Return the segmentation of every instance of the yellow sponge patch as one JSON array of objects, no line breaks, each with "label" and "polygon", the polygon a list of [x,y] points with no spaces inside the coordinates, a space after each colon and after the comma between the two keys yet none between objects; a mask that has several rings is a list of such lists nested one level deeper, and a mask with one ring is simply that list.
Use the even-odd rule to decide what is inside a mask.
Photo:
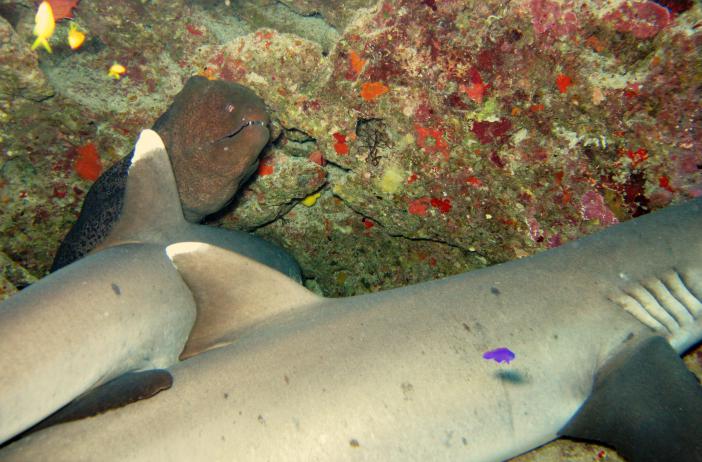
[{"label": "yellow sponge patch", "polygon": [[386,193],[393,194],[399,191],[404,182],[405,178],[405,172],[401,169],[395,166],[389,166],[385,171],[379,182],[379,186],[382,191]]}]

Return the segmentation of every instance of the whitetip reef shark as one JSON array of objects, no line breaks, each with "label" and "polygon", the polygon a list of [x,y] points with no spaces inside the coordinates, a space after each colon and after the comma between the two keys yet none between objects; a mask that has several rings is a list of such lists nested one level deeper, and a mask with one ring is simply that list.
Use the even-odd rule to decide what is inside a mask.
[{"label": "whitetip reef shark", "polygon": [[[50,427],[27,436],[0,451],[2,461],[63,461],[88,460],[173,461],[290,460],[455,461],[486,462],[506,460],[564,435],[609,444],[631,462],[702,462],[702,388],[678,356],[702,339],[702,198],[619,224],[535,256],[421,284],[366,295],[336,299],[320,297],[279,272],[235,252],[202,242],[179,242],[167,247],[164,254],[178,271],[203,315],[199,335],[207,344],[221,346],[172,365],[173,387],[155,396],[88,418]],[[485,359],[482,354],[501,346],[517,355],[510,364],[501,364]],[[186,293],[184,287],[174,282],[160,289],[163,297]],[[49,326],[76,335],[70,324]],[[113,335],[120,340],[128,338],[128,331]],[[43,379],[53,383],[62,377],[54,375]]]},{"label": "whitetip reef shark", "polygon": [[[85,392],[129,372],[168,367],[177,362],[180,355],[185,357],[213,347],[211,343],[199,336],[196,301],[165,253],[166,245],[185,240],[195,240],[243,252],[258,261],[299,280],[299,268],[294,260],[281,249],[252,235],[189,223],[184,219],[173,170],[161,138],[153,130],[145,130],[138,139],[129,166],[122,211],[108,235],[93,253],[53,273],[0,304],[0,442],[5,441],[43,419]],[[170,386],[170,376],[166,374],[146,375],[154,381],[153,393]],[[250,130],[268,131],[264,125],[252,125]]]}]

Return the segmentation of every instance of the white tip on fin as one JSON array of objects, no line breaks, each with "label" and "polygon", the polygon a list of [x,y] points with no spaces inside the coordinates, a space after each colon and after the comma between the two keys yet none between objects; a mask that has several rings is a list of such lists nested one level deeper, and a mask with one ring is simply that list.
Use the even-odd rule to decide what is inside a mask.
[{"label": "white tip on fin", "polygon": [[183,359],[232,342],[247,328],[281,313],[318,302],[320,297],[278,271],[237,253],[201,242],[182,242],[166,247],[166,253],[192,292],[197,306],[197,319],[181,357]]},{"label": "white tip on fin", "polygon": [[148,129],[144,129],[140,134],[135,145],[134,151],[134,155],[132,159],[132,165],[145,158],[153,156],[157,151],[166,151],[165,146],[160,136],[154,130]]},{"label": "white tip on fin", "polygon": [[170,245],[166,247],[166,252],[169,258],[177,268],[176,258],[177,259],[182,255],[186,256],[190,254],[201,253],[206,253],[209,248],[214,247],[203,242],[196,242],[182,242]]},{"label": "white tip on fin", "polygon": [[127,242],[151,242],[162,243],[167,242],[169,233],[185,222],[175,178],[165,145],[158,133],[150,129],[142,131],[135,145],[133,156],[128,172],[122,208],[119,219],[101,246],[106,247]]}]

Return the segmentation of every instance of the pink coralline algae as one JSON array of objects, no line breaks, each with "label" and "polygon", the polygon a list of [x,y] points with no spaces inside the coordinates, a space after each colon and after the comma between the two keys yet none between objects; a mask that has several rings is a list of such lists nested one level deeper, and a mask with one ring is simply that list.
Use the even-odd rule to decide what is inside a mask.
[{"label": "pink coralline algae", "polygon": [[478,178],[474,176],[471,176],[465,179],[466,182],[475,188],[479,188],[483,186],[483,182]]},{"label": "pink coralline algae", "polygon": [[324,154],[320,151],[315,151],[309,154],[308,158],[309,160],[321,166],[325,166],[326,164],[326,160],[323,155]]},{"label": "pink coralline algae", "polygon": [[666,176],[662,176],[658,178],[659,187],[664,189],[672,193],[674,190],[670,182],[670,179]]},{"label": "pink coralline algae", "polygon": [[694,0],[656,0],[656,3],[666,7],[670,11],[675,14],[679,14],[684,12],[688,10],[693,7]]},{"label": "pink coralline algae", "polygon": [[652,1],[635,2],[627,1],[623,1],[620,5],[618,9],[604,17],[605,20],[613,22],[615,29],[621,32],[629,32],[639,39],[646,39],[654,37],[659,31],[670,24],[671,20],[669,11],[664,7]]},{"label": "pink coralline algae", "polygon": [[648,153],[644,148],[640,148],[635,151],[630,149],[626,151],[627,157],[631,160],[631,164],[632,168],[636,168],[640,166],[644,162],[648,159]]},{"label": "pink coralline algae", "polygon": [[449,156],[449,148],[447,143],[444,139],[444,135],[442,131],[434,128],[427,128],[416,125],[415,128],[417,136],[417,145],[429,154],[438,152],[442,153],[445,159],[448,160]]},{"label": "pink coralline algae", "polygon": [[506,136],[512,127],[511,122],[507,119],[504,118],[496,122],[482,121],[474,121],[471,130],[482,144],[488,144],[497,141]]},{"label": "pink coralline algae", "polygon": [[499,154],[495,151],[494,151],[490,154],[489,158],[492,163],[497,167],[501,169],[505,167],[506,163]]},{"label": "pink coralline algae", "polygon": [[563,74],[559,74],[556,78],[556,86],[557,86],[560,93],[562,94],[567,92],[569,86],[573,85],[572,79],[568,76]]},{"label": "pink coralline algae", "polygon": [[612,212],[606,205],[601,195],[594,191],[587,191],[581,198],[581,213],[583,218],[587,220],[598,220],[602,226],[607,226],[620,222]]},{"label": "pink coralline algae", "polygon": [[416,199],[410,202],[408,208],[408,212],[411,214],[421,216],[425,216],[427,212],[430,205],[430,198],[426,197],[421,197],[423,198]]},{"label": "pink coralline algae", "polygon": [[347,155],[349,151],[349,147],[346,143],[347,137],[343,134],[337,132],[332,135],[337,143],[334,144],[334,148],[337,154],[342,155]]},{"label": "pink coralline algae", "polygon": [[557,235],[550,236],[547,241],[547,244],[548,248],[555,248],[560,246],[563,242],[562,243],[562,238],[560,234],[555,234]]},{"label": "pink coralline algae", "polygon": [[577,30],[577,18],[574,12],[569,9],[573,3],[569,2],[563,3],[547,0],[532,0],[529,4],[532,16],[532,24],[535,31],[539,34],[543,34],[549,32],[556,37],[576,35]]},{"label": "pink coralline algae", "polygon": [[530,238],[535,242],[543,242],[544,240],[543,232],[539,223],[533,216],[529,216],[526,221],[528,226]]},{"label": "pink coralline algae", "polygon": [[476,69],[471,69],[470,76],[471,74],[470,85],[460,84],[459,89],[463,92],[473,101],[479,104],[482,102],[484,96],[486,91],[489,87],[489,85],[484,83],[479,73]]},{"label": "pink coralline algae", "polygon": [[444,199],[436,198],[432,198],[430,202],[433,207],[437,209],[443,214],[447,213],[452,209],[451,203],[449,198]]}]

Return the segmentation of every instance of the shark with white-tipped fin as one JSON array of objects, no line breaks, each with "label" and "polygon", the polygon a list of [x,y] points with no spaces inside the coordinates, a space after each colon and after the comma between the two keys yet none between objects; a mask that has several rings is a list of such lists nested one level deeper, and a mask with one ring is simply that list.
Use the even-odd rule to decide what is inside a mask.
[{"label": "shark with white-tipped fin", "polygon": [[[702,389],[678,356],[702,339],[702,198],[627,222],[528,258],[430,282],[372,294],[339,299],[321,298],[283,275],[242,255],[200,242],[178,243],[167,247],[168,256],[205,314],[199,336],[220,347],[170,366],[174,387],[152,398],[89,418],[55,426],[30,435],[0,451],[1,460],[259,461],[264,460],[309,461],[503,461],[564,435],[593,440],[613,446],[631,462],[702,462]],[[508,365],[483,359],[484,353],[503,346],[516,355]]]}]

